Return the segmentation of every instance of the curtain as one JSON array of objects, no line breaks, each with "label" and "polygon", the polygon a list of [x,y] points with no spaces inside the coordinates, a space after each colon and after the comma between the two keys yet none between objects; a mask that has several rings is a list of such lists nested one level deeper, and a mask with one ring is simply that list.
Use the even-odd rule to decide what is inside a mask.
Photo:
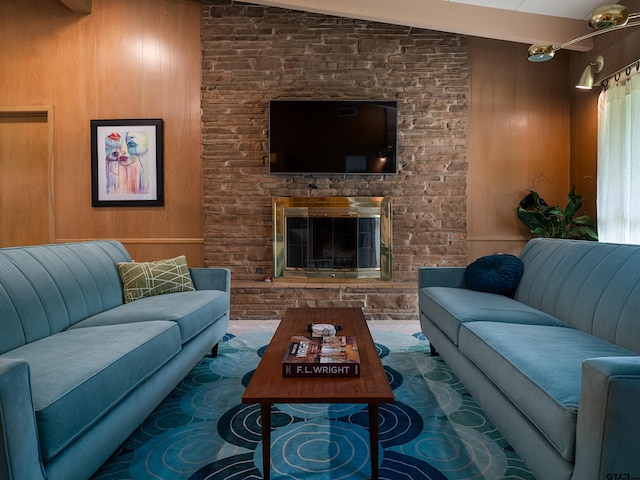
[{"label": "curtain", "polygon": [[614,86],[602,92],[599,98],[598,125],[597,211],[598,241],[607,242],[640,244],[640,75],[634,75],[626,80],[625,84]]}]

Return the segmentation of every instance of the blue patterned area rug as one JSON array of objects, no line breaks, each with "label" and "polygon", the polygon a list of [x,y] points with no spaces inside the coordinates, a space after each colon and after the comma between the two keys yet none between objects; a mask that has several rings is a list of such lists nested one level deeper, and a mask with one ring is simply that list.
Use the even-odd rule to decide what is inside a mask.
[{"label": "blue patterned area rug", "polygon": [[[225,480],[262,479],[262,459],[260,409],[258,405],[242,405],[241,397],[273,333],[259,332],[235,336],[228,334],[220,345],[218,357],[204,359],[94,476],[94,480]],[[536,480],[519,457],[442,360],[429,355],[429,344],[422,334],[411,335],[373,328],[372,333],[396,399],[395,404],[381,405],[379,443],[380,461],[379,478],[393,480]],[[368,427],[366,405],[314,404],[274,405],[272,413],[271,479],[307,480],[368,479],[371,473]]]}]

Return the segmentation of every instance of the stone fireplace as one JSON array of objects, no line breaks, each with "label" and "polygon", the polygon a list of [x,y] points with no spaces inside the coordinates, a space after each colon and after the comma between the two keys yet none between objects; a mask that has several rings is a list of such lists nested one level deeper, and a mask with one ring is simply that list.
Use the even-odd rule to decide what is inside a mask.
[{"label": "stone fireplace", "polygon": [[[466,194],[469,61],[465,36],[420,29],[249,4],[227,0],[202,0],[202,143],[204,215],[204,265],[229,268],[232,272],[231,319],[280,319],[287,307],[362,307],[367,318],[418,319],[416,280],[420,266],[467,265],[466,216]],[[333,99],[398,101],[398,170],[396,175],[321,175],[311,181],[306,175],[274,175],[269,173],[269,101],[282,99],[329,100]],[[380,269],[388,269],[389,280],[366,278],[327,278],[315,278],[294,268],[284,271],[284,245],[274,230],[273,198],[378,197],[393,198],[393,258],[384,256],[386,245],[380,247]],[[342,270],[345,277],[354,273]]]},{"label": "stone fireplace", "polygon": [[390,280],[392,275],[392,220],[391,197],[275,197],[273,201],[273,215],[274,277],[332,278],[362,278]]}]

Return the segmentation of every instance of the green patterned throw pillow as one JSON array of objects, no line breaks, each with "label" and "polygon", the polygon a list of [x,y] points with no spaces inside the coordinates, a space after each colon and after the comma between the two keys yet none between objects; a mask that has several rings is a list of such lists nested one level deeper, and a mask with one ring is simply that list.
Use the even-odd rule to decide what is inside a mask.
[{"label": "green patterned throw pillow", "polygon": [[186,261],[186,257],[183,255],[175,258],[151,262],[120,262],[116,263],[123,285],[125,304],[141,298],[162,294],[195,290]]}]

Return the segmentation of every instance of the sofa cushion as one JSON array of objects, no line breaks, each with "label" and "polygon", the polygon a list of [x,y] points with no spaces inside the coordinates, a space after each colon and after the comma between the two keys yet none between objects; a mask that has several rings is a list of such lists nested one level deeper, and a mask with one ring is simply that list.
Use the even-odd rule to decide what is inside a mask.
[{"label": "sofa cushion", "polygon": [[143,322],[151,320],[161,320],[177,322],[179,326],[182,342],[184,344],[229,311],[229,293],[215,290],[196,290],[198,291],[174,293],[144,298],[120,306],[93,316],[72,326],[71,328],[82,328],[103,325],[114,325],[126,323]]},{"label": "sofa cushion", "polygon": [[582,361],[597,357],[636,356],[633,352],[624,349],[575,329],[540,325],[512,324],[485,322],[466,323],[460,330],[459,350],[468,358],[510,399],[550,442],[564,459],[573,463],[575,456],[575,437],[578,406],[580,397]]},{"label": "sofa cushion", "polygon": [[169,293],[195,290],[190,274],[185,255],[170,259],[148,262],[120,262],[116,263],[123,285],[124,299],[126,303],[142,298]]},{"label": "sofa cushion", "polygon": [[122,288],[115,262],[131,260],[121,243],[111,241],[98,241],[65,244],[4,248],[0,249],[0,334],[0,354],[66,329],[69,325],[96,313],[123,304]]},{"label": "sofa cushion", "polygon": [[623,245],[589,241],[536,238],[528,242],[520,256],[525,266],[523,276],[515,296],[517,300],[550,314],[576,328],[640,354],[640,324],[637,313],[640,306],[640,248],[636,245]]},{"label": "sofa cushion", "polygon": [[508,254],[496,254],[481,257],[469,265],[465,268],[464,278],[466,286],[470,289],[485,292],[512,296],[516,289],[523,273],[523,262],[516,256]]},{"label": "sofa cushion", "polygon": [[116,325],[68,330],[39,340],[4,354],[2,358],[25,359],[29,364],[34,406],[43,461],[49,461],[92,426],[126,395],[149,377],[178,352],[181,346],[178,326],[172,322],[148,322],[144,323]]},{"label": "sofa cushion", "polygon": [[516,323],[564,327],[568,325],[553,317],[503,295],[475,291],[469,289],[449,287],[426,287],[419,290],[419,303],[421,312],[440,328],[454,344],[458,346],[458,338],[460,326],[466,322],[488,321],[506,323]]}]

